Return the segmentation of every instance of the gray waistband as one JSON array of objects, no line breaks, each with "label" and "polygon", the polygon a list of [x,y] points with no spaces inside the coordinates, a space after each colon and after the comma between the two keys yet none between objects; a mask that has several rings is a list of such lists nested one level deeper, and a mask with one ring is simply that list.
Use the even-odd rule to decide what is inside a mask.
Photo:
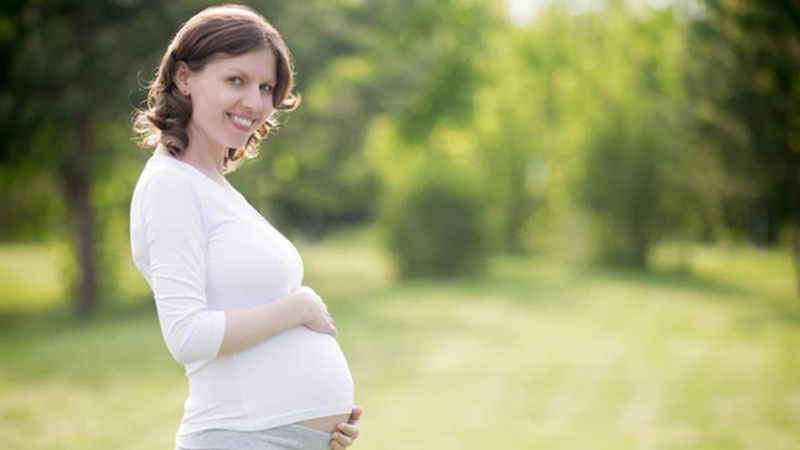
[{"label": "gray waistband", "polygon": [[176,450],[330,450],[331,435],[323,431],[297,424],[289,424],[264,430],[250,431],[243,431],[216,429],[202,431],[179,437]]}]

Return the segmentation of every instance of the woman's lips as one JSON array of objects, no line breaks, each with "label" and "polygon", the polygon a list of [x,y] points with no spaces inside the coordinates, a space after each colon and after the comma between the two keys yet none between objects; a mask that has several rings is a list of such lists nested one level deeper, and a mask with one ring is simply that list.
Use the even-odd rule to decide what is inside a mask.
[{"label": "woman's lips", "polygon": [[[245,131],[251,131],[252,127],[254,121],[229,113],[226,115],[228,115],[232,123],[238,130]],[[245,126],[244,122],[248,122],[250,124]]]}]

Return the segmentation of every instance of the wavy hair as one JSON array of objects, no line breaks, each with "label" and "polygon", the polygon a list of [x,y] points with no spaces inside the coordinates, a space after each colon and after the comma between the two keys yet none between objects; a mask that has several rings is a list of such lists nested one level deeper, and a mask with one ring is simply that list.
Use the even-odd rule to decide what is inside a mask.
[{"label": "wavy hair", "polygon": [[[181,93],[174,82],[176,63],[182,60],[193,73],[202,70],[207,63],[218,55],[236,56],[262,48],[271,48],[276,57],[276,72],[277,77],[272,99],[276,112],[287,112],[296,109],[300,102],[300,96],[292,93],[294,85],[293,62],[287,47],[277,30],[260,14],[246,6],[231,3],[207,8],[196,14],[183,24],[171,42],[162,58],[154,79],[149,83],[146,108],[135,110],[133,120],[133,128],[140,138],[138,142],[141,146],[153,148],[162,143],[173,156],[181,157],[189,144],[187,127],[192,114],[192,100]],[[224,162],[225,172],[233,171],[244,157],[253,158],[258,155],[260,143],[278,123],[271,115],[250,137],[244,146],[239,148],[228,148]]]}]

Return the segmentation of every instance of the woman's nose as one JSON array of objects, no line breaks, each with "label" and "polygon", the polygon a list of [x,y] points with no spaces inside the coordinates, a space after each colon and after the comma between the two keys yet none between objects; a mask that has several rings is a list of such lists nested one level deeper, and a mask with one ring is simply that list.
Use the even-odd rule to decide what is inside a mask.
[{"label": "woman's nose", "polygon": [[263,109],[264,105],[264,101],[262,97],[262,93],[257,85],[250,88],[246,91],[245,96],[243,100],[243,106],[252,111],[259,112]]}]

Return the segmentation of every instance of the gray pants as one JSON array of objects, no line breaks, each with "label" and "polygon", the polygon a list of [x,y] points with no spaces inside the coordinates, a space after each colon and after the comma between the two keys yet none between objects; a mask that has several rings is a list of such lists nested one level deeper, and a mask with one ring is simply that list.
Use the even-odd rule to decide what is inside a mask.
[{"label": "gray pants", "polygon": [[258,431],[240,431],[216,429],[202,431],[185,436],[181,439],[182,445],[175,448],[175,450],[329,450],[332,437],[330,433],[294,423],[286,425]]}]

